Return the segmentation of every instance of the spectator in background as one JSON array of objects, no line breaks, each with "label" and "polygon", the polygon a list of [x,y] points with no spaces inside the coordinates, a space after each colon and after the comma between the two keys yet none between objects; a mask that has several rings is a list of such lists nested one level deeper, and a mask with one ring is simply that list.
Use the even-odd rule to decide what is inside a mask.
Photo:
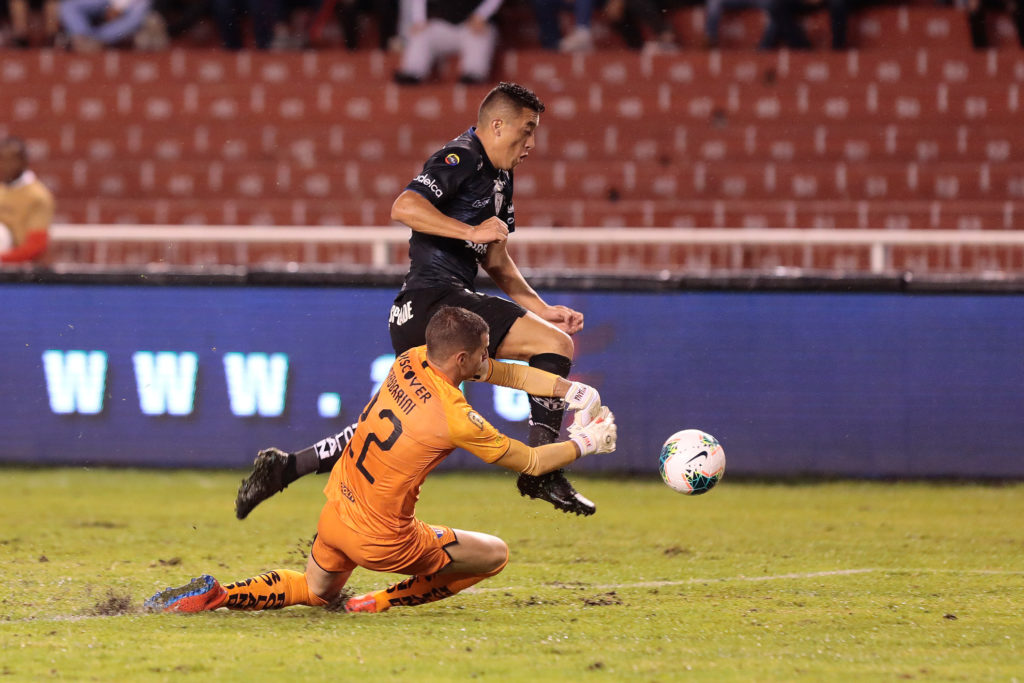
[{"label": "spectator in background", "polygon": [[8,137],[0,140],[0,262],[8,263],[32,261],[40,258],[46,250],[49,229],[53,218],[55,203],[51,193],[28,168],[27,148],[20,138]]},{"label": "spectator in background", "polygon": [[153,14],[158,16],[163,27],[163,32],[167,40],[172,40],[180,38],[210,17],[211,7],[210,0],[153,0]]},{"label": "spectator in background", "polygon": [[669,10],[675,9],[677,3],[673,0],[608,0],[605,6],[605,15],[612,23],[630,49],[644,50],[646,52],[671,52],[679,50],[675,34],[668,17]]},{"label": "spectator in background", "polygon": [[708,48],[718,48],[720,40],[720,26],[723,13],[728,10],[761,9],[767,16],[767,25],[759,45],[764,47],[766,38],[770,36],[770,32],[773,31],[771,13],[773,4],[777,0],[707,0],[705,6],[705,31]]},{"label": "spectator in background", "polygon": [[132,38],[142,26],[151,6],[151,0],[63,0],[60,4],[60,14],[62,23],[68,34],[72,50],[80,52],[94,52],[105,46],[112,46]]},{"label": "spectator in background", "polygon": [[963,6],[966,12],[971,37],[972,45],[975,49],[985,49],[991,47],[988,35],[987,26],[989,12],[1009,12],[1016,29],[1020,46],[1024,49],[1024,0],[967,0]]},{"label": "spectator in background", "polygon": [[[585,52],[593,50],[594,44],[591,29],[592,18],[595,7],[595,0],[578,0],[568,2],[564,0],[531,0],[538,25],[540,45],[546,49],[567,52]],[[562,37],[559,22],[559,15],[562,10],[572,8],[574,24],[572,32],[568,36]]]},{"label": "spectator in background", "polygon": [[398,0],[323,0],[313,19],[310,29],[310,39],[315,43],[321,39],[324,26],[332,13],[340,25],[345,48],[351,51],[358,49],[362,40],[362,32],[360,24],[361,17],[368,15],[375,17],[378,31],[378,49],[383,51],[398,50],[397,33],[399,6]]},{"label": "spectator in background", "polygon": [[213,11],[223,47],[233,51],[241,50],[244,45],[242,26],[247,16],[251,21],[251,26],[256,49],[265,50],[270,48],[274,38],[275,27],[283,13],[280,0],[212,0]]},{"label": "spectator in background", "polygon": [[17,48],[29,48],[32,44],[30,29],[30,14],[32,10],[41,11],[43,20],[44,45],[50,47],[54,46],[60,27],[60,13],[58,0],[9,0],[8,6],[11,26],[11,46]]},{"label": "spectator in background", "polygon": [[422,82],[430,73],[437,59],[452,54],[460,54],[460,82],[470,84],[484,83],[489,79],[498,32],[492,22],[503,0],[411,0],[412,23],[409,29],[401,59],[400,69],[395,75],[395,81],[401,84],[416,84]]},{"label": "spectator in background", "polygon": [[313,14],[319,4],[319,0],[279,0],[278,5],[279,13],[274,24],[274,37],[271,43],[271,50],[298,50],[305,49],[309,43],[309,28]]},{"label": "spectator in background", "polygon": [[780,46],[798,50],[806,50],[811,49],[812,45],[800,21],[802,14],[810,5],[804,4],[803,0],[769,0],[768,10],[769,16],[768,24],[758,46],[759,49],[776,49]]},{"label": "spectator in background", "polygon": [[[831,48],[836,51],[846,50],[847,46],[847,28],[849,15],[852,8],[869,4],[886,4],[889,0],[795,0],[792,12],[794,23],[797,15],[803,16],[823,10],[828,11],[831,35]],[[808,39],[805,44],[801,44],[801,34],[806,41],[806,36],[802,27],[797,24],[794,34],[797,44],[792,47],[805,48],[811,46]]]},{"label": "spectator in background", "polygon": [[848,20],[852,5],[854,4],[853,0],[822,0],[829,14],[831,37],[831,46],[833,50],[838,51],[844,50],[848,47],[847,32]]}]

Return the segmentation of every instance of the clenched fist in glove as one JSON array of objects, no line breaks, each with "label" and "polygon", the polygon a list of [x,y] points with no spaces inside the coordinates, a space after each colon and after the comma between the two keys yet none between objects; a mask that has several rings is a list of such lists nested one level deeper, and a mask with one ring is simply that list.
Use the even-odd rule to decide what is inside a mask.
[{"label": "clenched fist in glove", "polygon": [[564,398],[568,409],[575,411],[572,427],[580,428],[588,425],[599,413],[601,406],[601,400],[598,392],[594,387],[578,382],[572,382]]},{"label": "clenched fist in glove", "polygon": [[597,415],[585,426],[572,425],[569,429],[570,438],[578,447],[582,456],[598,453],[608,453],[615,450],[617,438],[617,428],[614,421],[614,416],[607,407],[599,408]]}]

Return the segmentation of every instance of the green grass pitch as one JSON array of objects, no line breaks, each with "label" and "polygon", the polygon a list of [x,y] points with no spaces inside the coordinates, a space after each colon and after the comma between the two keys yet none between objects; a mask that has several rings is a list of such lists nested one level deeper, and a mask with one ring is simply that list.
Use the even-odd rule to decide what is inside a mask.
[{"label": "green grass pitch", "polygon": [[[511,474],[440,474],[428,479],[418,508],[422,520],[497,534],[510,544],[511,562],[503,573],[449,600],[377,615],[344,615],[302,606],[262,613],[217,612],[194,615],[154,615],[141,612],[141,602],[155,591],[205,572],[229,582],[273,568],[302,568],[322,499],[323,477],[307,478],[258,508],[242,523],[231,510],[240,472],[55,469],[1,469],[0,474],[0,681],[79,680],[168,680],[565,681],[1024,680],[1024,486],[863,482],[770,484],[726,480],[706,496],[686,498],[654,480],[571,477],[599,505],[596,517],[567,517],[544,504],[519,497]],[[358,570],[349,585],[359,592],[383,586],[395,577]]]}]

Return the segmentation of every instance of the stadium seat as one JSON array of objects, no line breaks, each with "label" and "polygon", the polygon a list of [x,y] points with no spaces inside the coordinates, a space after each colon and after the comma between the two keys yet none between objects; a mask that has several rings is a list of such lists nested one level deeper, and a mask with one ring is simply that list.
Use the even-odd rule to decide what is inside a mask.
[{"label": "stadium seat", "polygon": [[[500,75],[534,85],[548,104],[531,158],[515,174],[519,226],[866,228],[1009,230],[1024,228],[1024,139],[1019,122],[1024,92],[1024,58],[1018,50],[948,50],[966,28],[961,14],[943,7],[864,9],[853,16],[851,34],[860,51],[758,52],[743,48],[647,55],[616,48],[577,56],[534,51],[505,51],[497,61]],[[60,221],[102,223],[285,225],[382,225],[390,223],[390,204],[432,151],[472,123],[482,89],[438,84],[403,89],[388,82],[395,56],[359,52],[339,60],[326,53],[294,54],[175,50],[159,54],[110,53],[87,55],[42,52],[8,53],[0,66],[0,131],[27,138],[37,172],[58,193]],[[864,268],[864,250],[785,247],[748,248],[596,246],[568,252],[530,247],[530,263],[699,269],[744,264],[760,267]],[[899,263],[981,268],[1015,261],[980,250],[937,254],[907,250]],[[325,245],[299,254],[274,246],[244,254],[255,262],[282,262],[297,258],[356,263],[366,254]],[[182,245],[173,257],[214,264],[240,256],[234,246]],[[108,246],[102,257],[127,263],[173,256],[141,245]],[[757,40],[760,14],[739,12],[730,40]],[[676,18],[701,31],[702,10],[683,10]],[[823,12],[811,17],[813,39],[827,40]],[[102,256],[81,244],[64,253],[89,260]]]}]

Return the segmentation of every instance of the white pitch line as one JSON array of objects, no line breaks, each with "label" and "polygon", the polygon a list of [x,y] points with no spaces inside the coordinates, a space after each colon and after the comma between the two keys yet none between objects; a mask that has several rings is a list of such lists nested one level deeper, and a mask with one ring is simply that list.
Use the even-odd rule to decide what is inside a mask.
[{"label": "white pitch line", "polygon": [[[570,589],[612,589],[651,588],[710,583],[715,583],[737,581],[764,581],[811,578],[825,576],[848,575],[875,572],[881,570],[873,568],[836,570],[806,573],[794,573],[781,575],[763,576],[752,577],[743,575],[732,577],[702,578],[694,578],[672,581],[656,581],[610,584],[549,584],[535,587]],[[463,592],[483,592],[523,590],[525,586],[499,588],[470,588]]]},{"label": "white pitch line", "polygon": [[486,587],[465,589],[465,593],[504,591],[535,590],[546,588],[573,590],[653,588],[713,583],[736,582],[758,582],[784,580],[794,580],[835,576],[843,576],[882,572],[905,573],[950,573],[996,575],[1024,575],[1024,571],[1008,570],[984,570],[916,568],[857,568],[800,573],[792,573],[763,576],[752,576],[740,575],[731,577],[695,578],[671,581],[656,581],[608,584],[549,584],[534,586],[513,586],[497,588]]},{"label": "white pitch line", "polygon": [[[762,582],[766,581],[802,579],[883,572],[902,573],[940,573],[990,575],[1009,575],[1024,576],[1024,570],[1000,570],[933,568],[857,568],[801,573],[793,573],[763,576],[752,576],[740,575],[732,577],[695,578],[673,581],[656,581],[610,584],[551,584],[531,586],[486,587],[480,588],[473,586],[461,592],[467,594],[509,591],[552,589],[577,590],[611,590],[637,588],[653,588],[700,584],[732,582]],[[48,617],[19,619],[3,622],[8,624],[36,622],[80,621],[118,615],[56,615]],[[130,614],[139,615],[139,611]]]}]

